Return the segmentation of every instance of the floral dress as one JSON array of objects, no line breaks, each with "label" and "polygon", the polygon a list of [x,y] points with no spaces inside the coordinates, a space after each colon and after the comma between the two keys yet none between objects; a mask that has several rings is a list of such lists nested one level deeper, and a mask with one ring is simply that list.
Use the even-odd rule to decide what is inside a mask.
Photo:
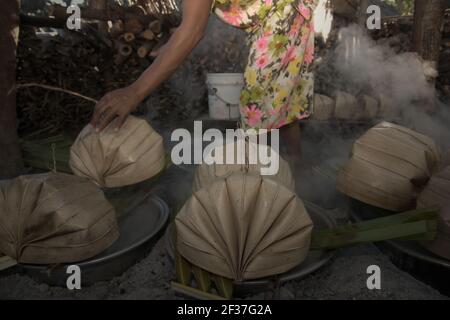
[{"label": "floral dress", "polygon": [[317,4],[318,0],[215,0],[212,8],[215,14],[226,23],[245,30],[249,35],[250,52],[247,66],[245,72],[245,87],[242,92],[240,109],[244,128],[265,129],[273,129],[281,127],[295,121],[307,118],[311,115],[313,107],[313,90],[314,80],[310,69],[314,56],[314,32],[312,18],[313,11]]}]

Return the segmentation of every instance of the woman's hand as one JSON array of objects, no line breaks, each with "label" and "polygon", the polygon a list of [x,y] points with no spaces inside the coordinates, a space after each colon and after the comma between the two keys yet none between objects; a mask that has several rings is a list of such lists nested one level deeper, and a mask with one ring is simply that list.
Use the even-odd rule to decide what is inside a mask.
[{"label": "woman's hand", "polygon": [[130,112],[134,110],[141,101],[158,87],[160,84],[171,76],[202,38],[207,25],[212,3],[212,0],[191,0],[187,1],[183,1],[183,17],[182,22],[165,45],[152,54],[157,57],[148,69],[129,87],[113,91],[105,95],[97,104],[91,122],[97,131],[101,131],[115,118],[117,118],[116,128],[118,129],[122,126]]},{"label": "woman's hand", "polygon": [[129,86],[124,88],[112,91],[108,93],[97,103],[91,122],[92,126],[99,132],[103,130],[110,122],[116,118],[116,130],[120,129],[127,117],[138,105],[141,101],[133,87]]}]

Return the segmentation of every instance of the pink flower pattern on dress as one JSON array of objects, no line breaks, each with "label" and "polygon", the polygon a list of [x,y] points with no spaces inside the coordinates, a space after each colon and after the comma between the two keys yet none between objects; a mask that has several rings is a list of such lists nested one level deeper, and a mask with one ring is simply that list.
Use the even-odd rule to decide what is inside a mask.
[{"label": "pink flower pattern on dress", "polygon": [[256,104],[253,104],[249,106],[248,105],[245,111],[247,120],[250,127],[254,127],[260,122],[263,115],[263,112],[258,108]]},{"label": "pink flower pattern on dress", "polygon": [[257,58],[256,62],[256,66],[260,69],[262,69],[266,67],[269,62],[269,57],[267,55],[263,55],[258,58]]},{"label": "pink flower pattern on dress", "polygon": [[314,59],[314,50],[315,50],[314,46],[307,46],[305,51],[304,62],[308,64],[312,64],[312,63]]},{"label": "pink flower pattern on dress", "polygon": [[266,51],[268,47],[269,41],[268,37],[262,37],[262,38],[256,41],[256,45],[257,49],[261,52],[265,52]]},{"label": "pink flower pattern on dress", "polygon": [[307,7],[300,1],[299,10],[300,14],[307,19],[310,19],[312,14],[312,13],[311,9]]},{"label": "pink flower pattern on dress", "polygon": [[294,121],[306,119],[311,115],[313,100],[313,79],[310,68],[314,58],[314,31],[312,17],[318,0],[221,0],[214,3],[213,10],[224,22],[247,31],[251,45],[246,72],[246,83],[241,95],[241,114],[243,127],[274,129],[288,124]]},{"label": "pink flower pattern on dress", "polygon": [[296,56],[296,51],[297,47],[293,45],[292,46],[288,48],[283,57],[281,63],[284,65],[286,65],[290,63],[291,61],[295,59],[297,55]]},{"label": "pink flower pattern on dress", "polygon": [[237,25],[240,23],[241,19],[241,15],[238,9],[239,8],[233,8],[232,10],[225,12],[224,12],[223,16],[226,22],[232,25]]},{"label": "pink flower pattern on dress", "polygon": [[290,28],[289,33],[290,36],[294,36],[298,35],[299,31],[304,23],[305,21],[304,17],[301,15],[297,15],[297,17],[295,18],[293,23]]}]

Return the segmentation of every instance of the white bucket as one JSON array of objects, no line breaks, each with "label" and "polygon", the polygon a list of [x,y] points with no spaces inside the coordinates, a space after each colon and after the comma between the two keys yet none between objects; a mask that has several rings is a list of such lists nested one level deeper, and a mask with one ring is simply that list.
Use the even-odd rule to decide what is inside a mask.
[{"label": "white bucket", "polygon": [[224,120],[233,119],[240,119],[240,112],[239,108],[241,92],[244,86],[244,75],[241,73],[209,73],[207,76],[208,98],[209,106],[209,117],[212,119]]}]

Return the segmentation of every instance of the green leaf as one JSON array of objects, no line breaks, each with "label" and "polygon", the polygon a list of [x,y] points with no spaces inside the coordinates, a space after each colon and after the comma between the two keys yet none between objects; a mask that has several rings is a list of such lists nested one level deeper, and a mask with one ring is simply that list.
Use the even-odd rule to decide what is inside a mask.
[{"label": "green leaf", "polygon": [[217,290],[221,296],[227,299],[231,299],[233,295],[233,281],[229,279],[216,275],[214,275],[213,278],[214,283]]},{"label": "green leaf", "polygon": [[210,273],[204,270],[199,267],[192,265],[192,269],[197,285],[200,290],[208,293],[211,287],[211,277]]},{"label": "green leaf", "polygon": [[381,228],[389,226],[418,221],[425,220],[437,220],[438,216],[438,210],[434,208],[429,209],[418,209],[396,214],[361,222],[348,225],[333,229],[320,230],[314,233],[317,235],[336,234],[346,234],[354,232],[358,232],[377,228]]},{"label": "green leaf", "polygon": [[176,265],[176,271],[177,281],[181,284],[188,286],[190,285],[191,275],[191,264],[185,259],[177,252],[175,253]]},{"label": "green leaf", "polygon": [[322,232],[313,233],[310,248],[313,249],[334,249],[357,244],[397,239],[408,240],[425,240],[434,239],[437,228],[437,220],[421,220],[417,221],[383,226],[364,230],[352,229],[340,230],[338,229],[333,232]]},{"label": "green leaf", "polygon": [[38,140],[20,140],[25,165],[35,168],[45,170],[51,170],[56,169],[56,171],[61,172],[72,173],[69,166],[70,153],[70,149],[72,142],[71,140],[63,135],[57,135]]},{"label": "green leaf", "polygon": [[176,282],[171,282],[171,286],[174,291],[181,293],[189,297],[197,299],[206,300],[225,300],[224,298],[207,292],[204,292],[195,288],[189,287]]},{"label": "green leaf", "polygon": [[0,253],[0,271],[1,271],[16,265],[17,263],[16,261],[11,258],[7,256],[2,256]]}]

